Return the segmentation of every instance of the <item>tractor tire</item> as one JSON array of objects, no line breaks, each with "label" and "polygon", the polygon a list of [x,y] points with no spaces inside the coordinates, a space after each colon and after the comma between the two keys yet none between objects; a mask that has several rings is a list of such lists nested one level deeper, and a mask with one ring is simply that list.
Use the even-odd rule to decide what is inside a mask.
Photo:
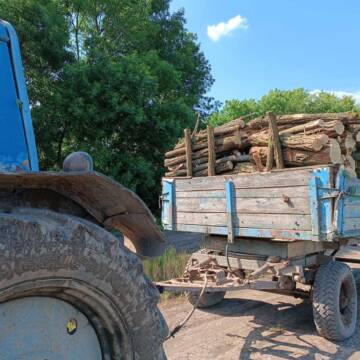
[{"label": "tractor tire", "polygon": [[327,264],[320,266],[316,273],[313,290],[313,311],[314,321],[319,334],[330,340],[337,341],[341,341],[353,335],[356,327],[357,315],[357,295],[356,284],[350,268],[343,262],[332,261]]},{"label": "tractor tire", "polygon": [[200,295],[200,292],[186,292],[186,297],[190,304],[194,305],[198,302],[197,307],[198,308],[208,308],[217,304],[221,302],[225,296],[226,292],[205,292],[199,301],[199,303],[198,300]]},{"label": "tractor tire", "polygon": [[[159,292],[143,273],[143,267],[138,257],[122,246],[116,237],[102,228],[86,220],[41,209],[18,209],[11,213],[0,213],[0,313],[6,317],[3,310],[11,305],[16,312],[16,304],[28,301],[29,297],[34,298],[34,304],[47,299],[74,307],[93,328],[99,343],[99,360],[136,359],[162,360],[166,358],[162,345],[168,333],[167,325],[157,307]],[[25,350],[17,350],[15,358],[38,359],[32,354],[31,342],[24,338],[26,343]],[[53,331],[48,323],[38,324],[35,318],[34,332],[39,326],[45,335]],[[11,352],[9,341],[2,335],[0,342],[1,354],[6,347]],[[79,359],[70,352],[55,358]],[[43,349],[38,350],[40,355],[51,353],[44,341]],[[76,328],[74,321],[69,323],[68,331],[71,335]],[[3,335],[5,330],[1,322],[6,320],[0,318],[0,331]],[[57,329],[59,336],[63,334],[64,326]],[[9,338],[16,338],[16,334],[12,333]],[[75,336],[70,338],[73,346]],[[61,324],[66,319],[60,319]]]}]

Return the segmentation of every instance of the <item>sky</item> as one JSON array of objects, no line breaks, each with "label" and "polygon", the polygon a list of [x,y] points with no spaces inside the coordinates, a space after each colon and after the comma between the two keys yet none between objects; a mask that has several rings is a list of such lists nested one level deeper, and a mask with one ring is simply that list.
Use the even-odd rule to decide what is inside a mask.
[{"label": "sky", "polygon": [[339,95],[350,94],[360,103],[360,0],[202,0],[173,0],[171,4],[172,12],[184,7],[188,30],[197,34],[203,52],[210,63],[215,82],[209,94],[222,102],[229,99],[259,98],[273,88],[288,89],[303,87],[310,91],[324,90],[334,92]]}]

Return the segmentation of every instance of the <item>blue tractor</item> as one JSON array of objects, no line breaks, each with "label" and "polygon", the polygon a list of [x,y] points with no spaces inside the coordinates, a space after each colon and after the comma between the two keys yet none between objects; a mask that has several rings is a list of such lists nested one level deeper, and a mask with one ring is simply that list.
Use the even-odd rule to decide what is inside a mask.
[{"label": "blue tractor", "polygon": [[[89,360],[132,359],[165,359],[162,344],[167,332],[167,327],[157,307],[158,292],[144,274],[139,257],[160,255],[164,246],[164,239],[147,207],[134,193],[103,175],[92,170],[92,159],[85,153],[73,153],[64,161],[64,171],[58,173],[40,172],[27,92],[17,37],[13,27],[8,22],[0,21],[0,360],[7,360],[58,360],[85,359]],[[114,234],[114,230],[119,230],[134,251],[130,251]]]}]

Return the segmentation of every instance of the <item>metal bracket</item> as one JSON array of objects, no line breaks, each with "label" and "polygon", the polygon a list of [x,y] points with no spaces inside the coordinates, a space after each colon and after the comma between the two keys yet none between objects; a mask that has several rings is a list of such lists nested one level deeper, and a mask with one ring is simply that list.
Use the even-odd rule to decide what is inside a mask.
[{"label": "metal bracket", "polygon": [[227,181],[225,185],[226,197],[227,221],[228,235],[228,242],[233,244],[235,236],[234,231],[235,215],[236,211],[235,194],[235,188],[233,183],[230,179],[229,181]]}]

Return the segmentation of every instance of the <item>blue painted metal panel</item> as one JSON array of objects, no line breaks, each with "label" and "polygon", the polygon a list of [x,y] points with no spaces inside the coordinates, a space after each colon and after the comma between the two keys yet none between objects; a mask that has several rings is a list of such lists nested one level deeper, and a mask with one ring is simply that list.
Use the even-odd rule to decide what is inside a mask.
[{"label": "blue painted metal panel", "polygon": [[358,210],[356,205],[360,204],[360,180],[344,171],[340,171],[337,178],[337,183],[341,193],[341,195],[336,206],[336,218],[337,230],[340,237],[360,237],[360,207]]},{"label": "blue painted metal panel", "polygon": [[169,230],[176,230],[174,225],[175,207],[175,197],[174,180],[170,179],[163,179],[161,200],[162,202],[162,222],[164,229]]},{"label": "blue painted metal panel", "polygon": [[309,191],[310,209],[311,215],[312,233],[313,237],[318,240],[320,235],[320,213],[318,197],[318,179],[314,173],[313,173],[310,179],[309,184]]},{"label": "blue painted metal panel", "polygon": [[233,182],[230,180],[228,180],[225,185],[226,197],[227,220],[228,230],[228,235],[227,233],[229,243],[233,243],[234,241],[235,234],[234,233],[234,220],[236,213],[235,192],[235,188]]},{"label": "blue painted metal panel", "polygon": [[12,26],[5,22],[0,20],[0,93],[0,171],[38,171],[38,161],[35,142],[25,81],[19,46],[16,34]]},{"label": "blue painted metal panel", "polygon": [[333,215],[332,198],[327,196],[328,192],[335,189],[330,188],[332,185],[330,179],[330,168],[326,167],[313,170],[313,175],[316,179],[317,190],[318,204],[318,209],[319,233],[318,240],[332,240],[334,231],[333,226]]}]

